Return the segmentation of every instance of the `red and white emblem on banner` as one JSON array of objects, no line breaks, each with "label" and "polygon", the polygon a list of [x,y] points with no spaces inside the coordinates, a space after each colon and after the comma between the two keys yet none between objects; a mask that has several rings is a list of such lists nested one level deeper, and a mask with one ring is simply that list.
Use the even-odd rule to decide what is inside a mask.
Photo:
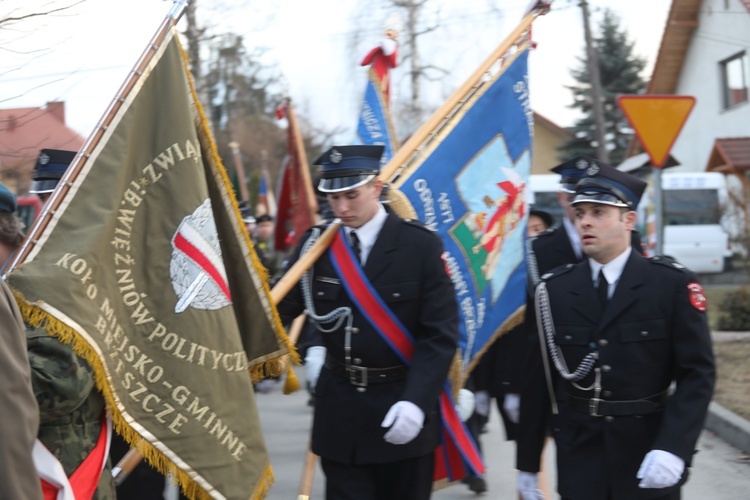
[{"label": "red and white emblem on banner", "polygon": [[700,284],[694,282],[687,285],[689,293],[689,299],[692,306],[701,312],[705,312],[707,307],[707,300],[704,292]]},{"label": "red and white emblem on banner", "polygon": [[183,219],[172,239],[173,250],[170,265],[170,275],[173,288],[178,299],[175,309],[175,313],[181,313],[189,307],[205,310],[215,310],[231,305],[231,299],[226,272],[221,255],[221,248],[213,216],[210,200],[206,199],[193,213]]}]

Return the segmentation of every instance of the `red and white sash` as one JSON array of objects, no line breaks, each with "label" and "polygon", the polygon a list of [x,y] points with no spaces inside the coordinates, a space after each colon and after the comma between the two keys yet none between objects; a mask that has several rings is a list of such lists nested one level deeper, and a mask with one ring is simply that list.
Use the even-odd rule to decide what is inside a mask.
[{"label": "red and white sash", "polygon": [[[345,242],[343,227],[334,239],[329,249],[333,266],[342,278],[342,283],[350,299],[372,326],[401,358],[405,364],[410,365],[413,357],[414,339],[373,288],[353,254],[351,249]],[[476,475],[480,475],[484,470],[484,465],[475,442],[458,416],[450,392],[448,382],[439,396],[439,407],[442,421],[441,444],[435,452],[435,481],[446,478],[452,481],[462,479],[467,473],[465,465],[469,466]]]},{"label": "red and white sash", "polygon": [[87,500],[93,497],[96,490],[109,453],[112,431],[112,426],[110,417],[104,417],[96,445],[68,479],[62,465],[56,457],[37,439],[33,449],[32,456],[36,469],[41,481],[44,500]]}]

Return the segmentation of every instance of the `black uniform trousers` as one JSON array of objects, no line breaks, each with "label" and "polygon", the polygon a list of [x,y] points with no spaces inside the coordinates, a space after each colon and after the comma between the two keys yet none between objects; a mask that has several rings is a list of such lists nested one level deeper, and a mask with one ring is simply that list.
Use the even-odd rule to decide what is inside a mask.
[{"label": "black uniform trousers", "polygon": [[427,500],[431,497],[434,462],[434,453],[399,461],[380,464],[359,465],[343,464],[321,457],[321,465],[326,476],[326,500]]}]

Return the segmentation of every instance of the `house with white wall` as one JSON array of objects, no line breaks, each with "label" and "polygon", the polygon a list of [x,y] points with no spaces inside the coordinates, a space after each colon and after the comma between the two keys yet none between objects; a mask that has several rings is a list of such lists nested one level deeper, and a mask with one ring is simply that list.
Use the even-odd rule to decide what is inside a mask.
[{"label": "house with white wall", "polygon": [[709,161],[719,141],[730,139],[735,147],[738,141],[750,143],[750,0],[673,0],[650,82],[645,94],[683,95],[696,97],[696,103],[670,153],[682,164],[674,171],[709,171]]}]

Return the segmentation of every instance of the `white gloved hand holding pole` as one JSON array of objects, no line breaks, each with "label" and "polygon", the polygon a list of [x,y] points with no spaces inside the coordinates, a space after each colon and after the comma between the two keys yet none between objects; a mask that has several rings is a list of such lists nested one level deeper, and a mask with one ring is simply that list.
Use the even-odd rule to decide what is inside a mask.
[{"label": "white gloved hand holding pole", "polygon": [[503,403],[503,407],[509,419],[514,423],[518,423],[520,416],[520,394],[509,393],[505,395]]},{"label": "white gloved hand holding pole", "polygon": [[636,475],[641,480],[639,484],[639,488],[665,488],[676,485],[681,478],[684,471],[685,465],[684,460],[669,452],[662,450],[650,450],[646,455]]},{"label": "white gloved hand holding pole", "polygon": [[517,488],[523,500],[544,500],[543,494],[538,487],[538,477],[537,473],[519,471]]},{"label": "white gloved hand holding pole", "polygon": [[413,440],[419,433],[423,427],[424,419],[424,412],[416,405],[409,401],[399,401],[390,408],[380,426],[386,428],[391,427],[384,436],[385,441],[395,445],[406,444]]},{"label": "white gloved hand holding pole", "polygon": [[321,370],[323,366],[327,352],[326,348],[322,346],[312,346],[307,349],[305,357],[305,368],[306,366],[305,375],[309,390],[313,393]]}]

